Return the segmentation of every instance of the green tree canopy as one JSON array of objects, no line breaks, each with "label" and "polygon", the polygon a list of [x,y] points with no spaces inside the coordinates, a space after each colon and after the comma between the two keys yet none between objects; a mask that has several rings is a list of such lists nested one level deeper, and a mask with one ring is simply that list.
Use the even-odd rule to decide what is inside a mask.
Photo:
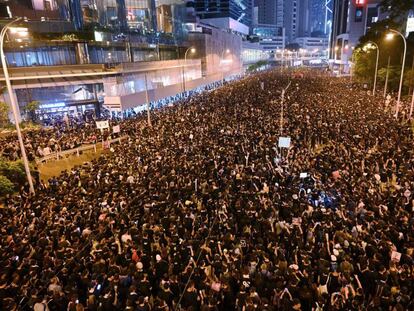
[{"label": "green tree canopy", "polygon": [[31,101],[26,105],[25,109],[29,116],[32,122],[35,122],[36,120],[36,111],[39,110],[40,104],[40,102],[38,101]]},{"label": "green tree canopy", "polygon": [[9,123],[9,116],[8,116],[10,109],[9,105],[3,102],[0,102],[0,127],[6,127]]},{"label": "green tree canopy", "polygon": [[13,184],[7,177],[0,175],[0,196],[4,196],[8,194],[12,194],[14,191],[14,186]]}]

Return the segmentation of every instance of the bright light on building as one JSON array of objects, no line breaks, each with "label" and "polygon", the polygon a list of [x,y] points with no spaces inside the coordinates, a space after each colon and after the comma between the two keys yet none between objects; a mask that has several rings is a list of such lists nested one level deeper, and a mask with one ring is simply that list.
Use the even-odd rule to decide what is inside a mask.
[{"label": "bright light on building", "polygon": [[392,33],[387,33],[385,38],[387,39],[385,40],[392,40],[394,38],[394,34]]},{"label": "bright light on building", "polygon": [[22,27],[10,27],[9,29],[11,34],[17,34],[21,36],[25,36],[28,35],[28,28]]}]

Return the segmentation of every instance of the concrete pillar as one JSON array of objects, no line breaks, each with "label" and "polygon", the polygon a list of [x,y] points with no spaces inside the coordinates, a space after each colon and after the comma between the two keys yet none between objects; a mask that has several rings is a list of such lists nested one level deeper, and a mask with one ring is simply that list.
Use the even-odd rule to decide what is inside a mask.
[{"label": "concrete pillar", "polygon": [[128,41],[126,41],[125,44],[126,44],[126,48],[127,58],[128,62],[133,62],[133,55],[130,42]]},{"label": "concrete pillar", "polygon": [[88,49],[88,44],[86,43],[76,43],[75,47],[76,53],[76,59],[78,64],[89,64],[90,62],[89,54]]}]

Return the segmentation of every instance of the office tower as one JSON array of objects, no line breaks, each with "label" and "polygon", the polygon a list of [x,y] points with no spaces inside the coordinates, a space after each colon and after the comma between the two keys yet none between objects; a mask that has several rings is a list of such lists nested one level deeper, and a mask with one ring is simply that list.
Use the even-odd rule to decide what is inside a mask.
[{"label": "office tower", "polygon": [[310,0],[310,26],[311,36],[321,36],[325,35],[325,11],[326,9],[325,4],[326,0]]},{"label": "office tower", "polygon": [[257,8],[258,15],[257,16],[257,23],[260,24],[268,24],[275,25],[277,20],[277,0],[255,0],[254,4],[255,8]]},{"label": "office tower", "polygon": [[330,49],[330,57],[334,62],[346,71],[348,70],[348,63],[352,54],[352,50],[358,43],[361,36],[365,35],[372,24],[386,17],[386,15],[382,14],[379,5],[381,1],[379,0],[356,0],[352,1],[344,0],[335,0],[333,10],[333,18]]},{"label": "office tower", "polygon": [[283,23],[286,30],[286,36],[288,42],[293,42],[296,38],[301,37],[309,37],[311,34],[311,11],[310,0],[284,0],[284,18]]},{"label": "office tower", "polygon": [[223,29],[229,29],[244,34],[248,34],[249,30],[252,25],[253,5],[252,0],[231,0],[227,1],[217,0],[195,0],[195,9],[196,13],[203,22],[210,24]]}]

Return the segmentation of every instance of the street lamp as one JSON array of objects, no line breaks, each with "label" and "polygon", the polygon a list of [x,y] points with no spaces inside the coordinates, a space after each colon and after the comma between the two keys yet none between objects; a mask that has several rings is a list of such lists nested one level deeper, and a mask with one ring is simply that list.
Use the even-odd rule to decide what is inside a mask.
[{"label": "street lamp", "polygon": [[185,54],[183,70],[183,90],[184,94],[186,92],[185,83],[185,69],[187,57],[187,53],[190,52],[193,54],[197,51],[196,50],[194,47],[190,47],[186,50]]},{"label": "street lamp", "polygon": [[353,46],[350,48],[352,49],[351,62],[350,73],[350,77],[351,83],[353,80],[354,71],[355,61],[354,59],[355,55],[355,47]]},{"label": "street lamp", "polygon": [[[376,89],[377,77],[378,68],[379,60],[379,47],[375,42],[371,41],[369,41],[369,44],[371,44],[375,46],[377,51],[376,60],[375,74],[374,78],[373,93],[372,95],[375,96]],[[367,46],[368,48],[370,47],[368,46]]]},{"label": "street lamp", "polygon": [[230,50],[228,49],[226,49],[222,51],[221,58],[221,63],[223,66],[221,70],[222,76],[222,84],[224,84],[224,57],[225,57],[224,55],[225,53],[228,54],[230,53]]},{"label": "street lamp", "polygon": [[403,39],[404,45],[404,51],[402,67],[400,80],[398,96],[396,107],[396,112],[395,117],[398,118],[399,107],[401,98],[402,89],[404,72],[406,58],[407,46],[406,40],[403,34],[396,30],[390,29],[388,30],[391,32],[387,33],[386,38],[388,40],[392,40],[394,36],[394,34],[398,34]]},{"label": "street lamp", "polygon": [[[8,93],[10,98],[12,111],[15,123],[19,144],[20,147],[25,170],[28,181],[30,191],[33,195],[35,193],[28,160],[19,123],[18,111],[16,99],[11,85],[7,64],[6,57],[4,51],[4,38],[7,32],[11,28],[9,27],[22,19],[23,18],[17,18],[4,26],[0,33],[0,56],[7,88]],[[19,36],[28,35],[27,29],[21,32]],[[19,28],[15,28],[15,33],[18,33]]]}]

